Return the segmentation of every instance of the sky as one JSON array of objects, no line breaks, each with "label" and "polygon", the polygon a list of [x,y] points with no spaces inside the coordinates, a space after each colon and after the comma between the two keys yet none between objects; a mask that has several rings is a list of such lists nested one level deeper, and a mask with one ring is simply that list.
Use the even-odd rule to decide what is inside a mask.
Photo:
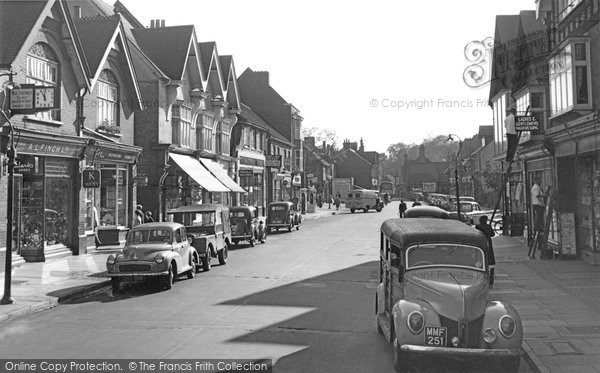
[{"label": "sky", "polygon": [[[465,57],[465,46],[494,36],[495,15],[517,14],[522,10],[535,10],[535,0],[456,0],[406,1],[402,0],[338,1],[311,0],[293,1],[271,0],[224,0],[209,2],[194,0],[121,0],[146,27],[154,19],[164,19],[167,26],[194,24],[199,41],[216,41],[219,55],[232,55],[238,76],[248,67],[255,71],[269,71],[271,86],[302,112],[303,127],[316,127],[334,130],[340,140],[364,141],[365,150],[385,152],[389,145],[401,142],[407,144],[420,143],[425,138],[452,133],[463,139],[476,135],[480,125],[492,125],[492,112],[488,104],[489,84],[471,87],[465,83],[464,72],[472,63]],[[489,54],[480,65],[483,71],[489,72]]]}]

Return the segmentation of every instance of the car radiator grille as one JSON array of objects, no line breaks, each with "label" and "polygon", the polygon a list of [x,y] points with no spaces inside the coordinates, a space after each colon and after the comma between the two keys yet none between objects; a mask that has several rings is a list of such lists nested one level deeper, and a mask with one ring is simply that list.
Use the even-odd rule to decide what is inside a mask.
[{"label": "car radiator grille", "polygon": [[441,326],[447,328],[447,347],[453,347],[451,340],[453,336],[459,336],[461,342],[459,346],[466,348],[476,348],[480,347],[481,334],[481,330],[483,322],[483,316],[470,322],[463,326],[463,334],[459,333],[459,322],[442,316],[440,317]]},{"label": "car radiator grille", "polygon": [[119,266],[119,271],[122,272],[147,272],[151,270],[151,265],[149,264],[124,264]]}]

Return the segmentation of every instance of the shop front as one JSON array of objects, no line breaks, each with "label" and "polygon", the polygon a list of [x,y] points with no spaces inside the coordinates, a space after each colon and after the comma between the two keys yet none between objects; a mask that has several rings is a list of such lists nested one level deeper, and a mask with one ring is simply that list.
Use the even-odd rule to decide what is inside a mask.
[{"label": "shop front", "polygon": [[[85,242],[86,247],[90,248],[95,246],[120,245],[124,244],[127,232],[132,225],[137,196],[135,187],[136,163],[141,152],[141,148],[126,145],[102,143],[92,139],[86,150],[85,170],[81,172],[84,176],[82,186],[84,202],[85,218],[83,225],[84,234],[81,236]],[[98,182],[94,182],[96,177],[100,177]],[[97,235],[93,234],[97,228]]]},{"label": "shop front", "polygon": [[243,188],[230,177],[227,170],[229,163],[221,163],[202,157],[197,160],[222,184],[225,185],[230,193],[218,194],[218,199],[214,198],[210,203],[218,203],[230,206],[235,202],[240,201],[241,198],[231,194],[239,194],[243,196],[246,192]]},{"label": "shop front", "polygon": [[[523,191],[527,209],[527,227],[534,227],[534,214],[532,209],[531,196],[531,189],[537,179],[541,180],[541,188],[549,193],[557,191],[555,180],[554,161],[552,157],[545,156],[537,159],[531,159],[526,162],[526,181]],[[548,248],[554,251],[558,250],[560,244],[559,231],[559,218],[556,209],[547,209],[552,215],[548,232]],[[533,238],[534,233],[530,228],[528,231],[528,240],[530,243]],[[558,196],[555,192],[552,197],[556,198]],[[557,206],[555,202],[550,205]],[[547,197],[546,202],[550,202]]]},{"label": "shop front", "polygon": [[266,212],[265,193],[265,179],[264,175],[265,169],[265,157],[262,153],[258,153],[242,150],[238,152],[239,161],[238,172],[238,178],[240,186],[245,190],[246,194],[241,196],[241,204],[256,207],[260,216],[264,216]]}]

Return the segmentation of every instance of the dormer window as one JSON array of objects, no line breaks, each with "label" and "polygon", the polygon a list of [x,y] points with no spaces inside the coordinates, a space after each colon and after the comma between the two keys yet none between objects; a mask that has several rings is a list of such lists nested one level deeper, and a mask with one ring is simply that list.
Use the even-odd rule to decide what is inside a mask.
[{"label": "dormer window", "polygon": [[120,133],[119,124],[119,87],[118,82],[112,72],[108,70],[103,70],[101,73],[97,83],[98,115],[98,127],[106,132],[115,133]]},{"label": "dormer window", "polygon": [[[47,44],[41,43],[37,43],[31,47],[27,55],[26,84],[34,84],[38,86],[55,87],[59,86],[59,67],[58,60],[52,50]],[[34,119],[53,121],[60,121],[60,110],[56,109],[38,113],[33,116]]]}]

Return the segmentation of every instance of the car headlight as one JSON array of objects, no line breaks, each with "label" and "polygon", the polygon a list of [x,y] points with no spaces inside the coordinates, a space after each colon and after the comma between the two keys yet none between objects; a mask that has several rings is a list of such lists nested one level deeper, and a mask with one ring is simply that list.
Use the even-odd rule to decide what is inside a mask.
[{"label": "car headlight", "polygon": [[489,344],[494,343],[497,337],[496,333],[493,329],[489,329],[489,328],[485,330],[484,331],[482,335],[485,342]]},{"label": "car headlight", "polygon": [[499,328],[500,332],[504,337],[509,338],[513,336],[515,334],[516,330],[516,325],[515,321],[512,317],[508,315],[505,315],[500,318],[499,324]]},{"label": "car headlight", "polygon": [[164,258],[162,254],[159,254],[155,256],[154,261],[159,264],[163,262],[164,260]]},{"label": "car headlight", "polygon": [[417,311],[412,311],[409,315],[407,319],[407,325],[409,329],[413,334],[417,334],[421,333],[424,327],[424,318],[421,312]]},{"label": "car headlight", "polygon": [[117,257],[113,254],[110,254],[107,259],[107,264],[111,265],[115,264],[116,258]]}]

